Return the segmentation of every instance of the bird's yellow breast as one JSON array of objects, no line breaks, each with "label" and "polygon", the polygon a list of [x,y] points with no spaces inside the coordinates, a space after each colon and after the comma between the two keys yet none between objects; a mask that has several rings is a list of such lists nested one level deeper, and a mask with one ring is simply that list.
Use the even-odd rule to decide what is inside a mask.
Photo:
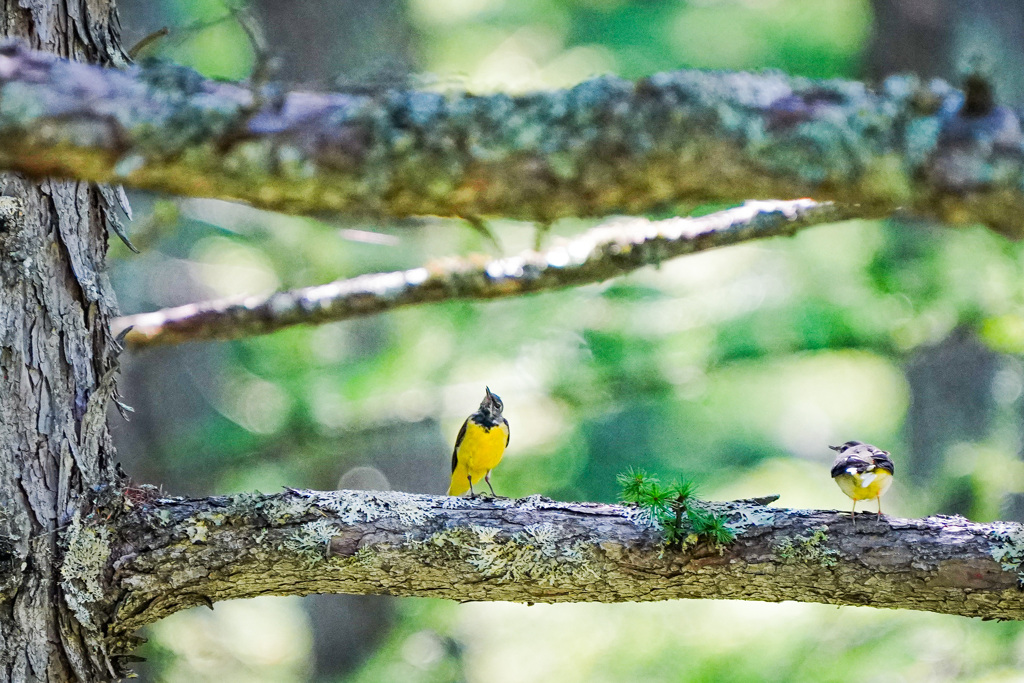
[{"label": "bird's yellow breast", "polygon": [[892,482],[892,476],[888,471],[877,468],[869,473],[843,473],[834,479],[845,494],[854,500],[868,500],[878,498],[886,492]]},{"label": "bird's yellow breast", "polygon": [[471,421],[466,424],[466,432],[459,446],[457,454],[458,465],[465,468],[472,477],[475,482],[499,463],[506,447],[508,436],[502,424],[488,429]]}]

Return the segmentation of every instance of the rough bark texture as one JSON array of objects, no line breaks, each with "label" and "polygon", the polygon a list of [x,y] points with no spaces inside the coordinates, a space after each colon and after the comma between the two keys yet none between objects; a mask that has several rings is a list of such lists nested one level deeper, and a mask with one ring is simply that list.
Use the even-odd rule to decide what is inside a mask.
[{"label": "rough bark texture", "polygon": [[323,323],[367,315],[416,304],[465,299],[495,299],[603,281],[671,258],[749,240],[790,234],[804,227],[840,220],[845,214],[835,206],[807,200],[750,202],[741,207],[697,218],[678,218],[659,221],[626,218],[592,229],[585,234],[542,252],[529,251],[519,256],[492,260],[455,257],[403,272],[381,273],[270,295],[211,301],[119,318],[113,322],[115,334],[130,328],[125,340],[134,347],[207,339],[223,339],[262,334],[300,324]]},{"label": "rough bark texture", "polygon": [[115,182],[180,194],[236,199],[274,210],[308,213],[326,211],[382,216],[437,215],[474,217],[493,214],[534,220],[640,212],[677,200],[735,200],[807,196],[860,205],[865,212],[882,216],[903,207],[951,222],[982,222],[1013,235],[1024,234],[1024,138],[1017,113],[990,100],[985,82],[975,79],[966,97],[943,82],[890,78],[877,94],[860,83],[791,78],[778,74],[673,72],[633,82],[608,77],[587,81],[571,89],[515,97],[390,90],[328,95],[262,89],[257,96],[241,86],[206,81],[190,70],[161,65],[120,71],[67,64],[9,45],[0,53],[0,164],[29,173]]},{"label": "rough bark texture", "polygon": [[[103,648],[102,623],[81,599],[78,573],[63,559],[63,528],[75,517],[82,493],[113,477],[112,449],[106,423],[106,404],[112,392],[116,344],[109,331],[109,321],[117,311],[104,273],[107,215],[114,192],[97,190],[85,182],[29,181],[10,175],[0,178],[0,221],[0,572],[0,682],[23,681],[109,680],[114,672]],[[110,0],[5,0],[0,18],[0,34],[19,37],[36,48],[75,59],[112,63],[119,57],[116,20]]]},{"label": "rough bark texture", "polygon": [[665,547],[660,533],[639,508],[593,503],[562,503],[536,496],[518,500],[477,500],[387,492],[347,491],[328,492],[298,491],[200,499],[158,499],[130,489],[128,499],[115,498],[89,523],[76,523],[73,537],[87,539],[81,563],[106,566],[111,588],[105,599],[113,605],[112,649],[120,635],[186,607],[260,595],[298,595],[321,592],[373,593],[469,600],[544,602],[663,600],[681,598],[711,598],[774,601],[790,600],[921,610],[998,619],[1024,619],[1021,564],[1024,559],[1024,528],[1014,523],[975,524],[958,517],[903,519],[860,514],[855,526],[846,512],[770,508],[751,501],[702,504],[726,516],[737,540],[721,548],[693,538],[681,548]]}]

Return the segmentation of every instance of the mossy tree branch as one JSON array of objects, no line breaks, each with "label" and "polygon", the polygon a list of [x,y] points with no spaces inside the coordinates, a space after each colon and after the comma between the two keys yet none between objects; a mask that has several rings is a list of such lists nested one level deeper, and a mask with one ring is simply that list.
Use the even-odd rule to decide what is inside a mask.
[{"label": "mossy tree branch", "polygon": [[963,107],[963,95],[943,82],[892,78],[876,93],[861,83],[790,78],[777,73],[750,74],[685,71],[661,74],[634,82],[609,77],[590,80],[573,88],[516,96],[386,90],[335,94],[253,92],[242,86],[205,80],[188,69],[163,65],[114,70],[63,61],[9,44],[0,49],[0,166],[36,176],[58,175],[196,196],[241,200],[267,209],[305,213],[325,211],[388,217],[426,215],[477,217],[487,215],[540,220],[641,212],[678,200],[742,201],[747,199],[810,197],[860,205],[865,212],[882,216],[904,207],[924,215],[957,222],[978,221],[1017,236],[1024,231],[1024,138],[1017,113],[1005,106]]},{"label": "mossy tree branch", "polygon": [[1024,550],[1024,528],[1014,523],[975,524],[958,517],[902,519],[861,514],[855,529],[848,513],[770,508],[753,501],[701,504],[727,520],[737,539],[724,547],[693,541],[669,548],[640,508],[594,503],[562,503],[536,496],[518,500],[474,500],[391,492],[290,490],[275,495],[249,494],[204,499],[154,498],[132,489],[74,522],[66,533],[65,590],[92,609],[112,616],[111,651],[130,650],[132,630],[190,606],[259,595],[300,595],[319,592],[374,593],[466,600],[500,600],[534,602],[625,601],[703,598],[814,602],[922,610],[997,619],[1024,619],[1024,594],[1019,587]]},{"label": "mossy tree branch", "polygon": [[541,252],[530,251],[515,257],[495,259],[453,257],[407,271],[366,275],[318,286],[260,296],[209,301],[120,318],[113,322],[115,334],[132,327],[125,340],[134,347],[208,339],[223,339],[267,333],[298,324],[315,324],[363,316],[411,305],[451,300],[503,298],[601,281],[679,256],[754,239],[791,234],[801,228],[842,219],[847,213],[834,206],[805,199],[792,201],[754,201],[740,207],[697,218],[680,218],[657,221],[642,219],[620,219],[593,229],[580,236]]}]

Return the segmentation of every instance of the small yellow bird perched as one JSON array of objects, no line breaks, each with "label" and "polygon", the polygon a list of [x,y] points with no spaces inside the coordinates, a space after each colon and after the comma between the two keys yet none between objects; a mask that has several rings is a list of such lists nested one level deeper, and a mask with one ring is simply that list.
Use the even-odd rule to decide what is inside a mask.
[{"label": "small yellow bird perched", "polygon": [[492,494],[496,496],[489,480],[490,471],[498,465],[509,442],[510,434],[508,421],[502,416],[503,404],[500,398],[485,387],[486,394],[477,412],[473,413],[464,423],[457,437],[452,458],[452,475],[448,495],[457,497],[469,489],[471,498],[476,495],[472,488],[481,478],[485,480]]},{"label": "small yellow bird perched", "polygon": [[853,508],[852,513],[855,519],[856,503],[861,500],[877,499],[878,503],[878,519],[881,515],[880,498],[888,489],[892,482],[894,466],[889,453],[872,445],[856,441],[849,441],[839,446],[828,446],[838,453],[831,470],[831,475],[843,492],[853,500]]}]

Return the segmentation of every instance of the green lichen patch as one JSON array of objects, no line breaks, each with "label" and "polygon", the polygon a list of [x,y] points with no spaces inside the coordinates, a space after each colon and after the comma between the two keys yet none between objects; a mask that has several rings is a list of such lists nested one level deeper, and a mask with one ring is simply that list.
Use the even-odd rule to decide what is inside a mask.
[{"label": "green lichen patch", "polygon": [[1009,522],[995,522],[989,536],[992,541],[989,552],[993,559],[997,561],[1004,571],[1016,573],[1019,586],[1024,586],[1024,526]]},{"label": "green lichen patch", "polygon": [[576,583],[599,577],[596,565],[597,559],[592,546],[582,541],[567,542],[555,525],[544,523],[528,526],[510,536],[503,536],[497,527],[473,525],[443,530],[432,535],[423,542],[424,551],[431,554],[448,554],[450,558],[465,561],[484,577],[506,581],[535,583],[552,586],[565,582]]},{"label": "green lichen patch", "polygon": [[251,507],[259,516],[264,518],[274,525],[283,524],[293,520],[300,519],[308,515],[315,506],[315,502],[304,496],[263,496],[259,494],[251,494]]},{"label": "green lichen patch", "polygon": [[311,566],[326,560],[326,550],[332,537],[338,535],[339,531],[337,524],[327,519],[321,519],[301,525],[289,535],[284,544],[287,549],[293,552],[302,559],[307,566]]},{"label": "green lichen patch", "polygon": [[92,618],[91,604],[100,601],[104,594],[102,582],[103,573],[110,555],[110,529],[104,525],[89,526],[82,523],[80,512],[76,512],[74,517],[64,534],[66,552],[60,569],[64,599],[81,623],[92,627],[96,626]]},{"label": "green lichen patch", "polygon": [[777,556],[785,562],[801,562],[815,564],[827,569],[837,567],[839,560],[839,553],[836,549],[828,547],[828,528],[826,524],[809,530],[811,535],[798,535],[791,538],[784,538],[774,544],[773,548]]}]

